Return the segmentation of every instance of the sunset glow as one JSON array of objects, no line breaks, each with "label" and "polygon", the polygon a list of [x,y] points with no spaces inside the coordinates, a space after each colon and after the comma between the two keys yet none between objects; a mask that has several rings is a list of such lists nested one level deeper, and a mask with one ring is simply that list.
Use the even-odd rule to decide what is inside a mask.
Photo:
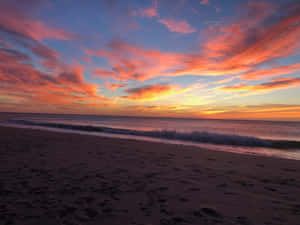
[{"label": "sunset glow", "polygon": [[197,0],[145,0],[141,1],[105,0],[72,1],[32,0],[27,1],[13,0],[1,0],[0,7],[0,111],[7,112],[69,113],[82,114],[152,116],[235,119],[300,120],[300,2],[295,0],[243,1]]}]

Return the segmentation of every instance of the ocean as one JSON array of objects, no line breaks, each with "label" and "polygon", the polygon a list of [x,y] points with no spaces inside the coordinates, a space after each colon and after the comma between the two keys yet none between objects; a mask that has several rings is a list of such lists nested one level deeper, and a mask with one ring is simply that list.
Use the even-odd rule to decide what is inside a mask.
[{"label": "ocean", "polygon": [[214,150],[234,152],[242,154],[251,154],[300,160],[300,122],[265,121],[243,120],[198,119],[168,118],[157,118],[114,116],[80,115],[50,114],[16,113],[1,113],[2,117],[10,118],[3,125],[10,126],[25,127],[35,129],[40,129],[53,130],[61,132],[72,132],[103,136],[151,141],[166,143],[197,146],[203,148]]}]

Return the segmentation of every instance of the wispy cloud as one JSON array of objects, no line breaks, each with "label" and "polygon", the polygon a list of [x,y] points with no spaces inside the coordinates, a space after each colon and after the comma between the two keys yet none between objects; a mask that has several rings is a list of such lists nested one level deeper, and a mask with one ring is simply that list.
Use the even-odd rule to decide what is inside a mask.
[{"label": "wispy cloud", "polygon": [[53,27],[35,17],[35,10],[43,5],[42,1],[37,0],[22,2],[16,4],[12,1],[5,0],[1,1],[0,16],[0,29],[2,41],[0,52],[0,92],[15,98],[15,103],[28,104],[33,106],[38,105],[50,104],[54,107],[59,107],[68,105],[89,104],[102,104],[110,101],[106,98],[98,94],[97,85],[84,82],[83,73],[84,67],[78,63],[70,64],[61,61],[61,56],[59,52],[47,46],[43,41],[49,39],[70,40],[78,37],[76,34],[62,29]]},{"label": "wispy cloud", "polygon": [[38,7],[43,3],[40,1],[29,1],[25,3],[18,2],[18,5],[12,1],[8,0],[1,1],[0,14],[0,29],[2,32],[9,33],[12,35],[24,37],[35,40],[50,39],[57,39],[66,40],[73,39],[78,36],[68,31],[62,29],[50,27],[50,26],[32,16],[33,9]]},{"label": "wispy cloud", "polygon": [[[182,34],[190,34],[198,31],[186,20],[181,20],[177,15],[187,9],[187,1],[174,1],[160,2],[153,0],[152,5],[132,4],[128,5],[120,0],[103,2],[112,15],[107,26],[107,37],[111,37],[109,32],[120,39],[114,39],[105,45],[102,41],[97,40],[96,47],[94,43],[87,43],[84,47],[86,55],[77,56],[78,52],[72,54],[68,53],[69,46],[60,49],[62,42],[73,45],[73,41],[78,41],[78,35],[62,27],[68,23],[55,24],[55,21],[46,21],[47,12],[42,19],[37,12],[43,6],[44,2],[39,0],[21,1],[17,1],[2,0],[0,11],[0,84],[1,100],[4,98],[13,104],[32,105],[50,104],[54,107],[61,108],[66,106],[107,107],[111,106],[112,101],[101,94],[100,86],[114,91],[118,89],[117,94],[124,92],[126,96],[115,97],[122,100],[122,104],[140,104],[136,101],[150,101],[186,92],[194,88],[190,86],[184,88],[175,84],[162,84],[144,85],[140,82],[151,79],[150,83],[164,79],[173,81],[190,78],[169,79],[172,77],[185,75],[204,76],[220,76],[218,81],[212,82],[208,78],[202,79],[214,85],[217,94],[228,95],[224,91],[240,94],[261,94],[267,92],[295,87],[300,85],[299,78],[275,78],[279,76],[300,72],[300,63],[285,59],[299,53],[300,41],[300,2],[294,1],[285,4],[250,1],[239,10],[240,15],[208,27],[192,50],[184,52],[166,51],[170,46],[154,48],[152,44],[145,47],[140,43],[145,43],[149,39],[138,42],[130,41],[123,29],[125,25],[135,29],[140,25],[150,24],[149,20],[140,18],[154,18],[160,23],[153,23],[149,26],[147,31],[164,26],[170,31]],[[235,115],[232,110],[213,107],[203,111],[202,115],[230,115],[225,113],[230,111],[231,115]],[[96,77],[104,78],[95,82],[113,82],[102,85],[93,84],[83,77],[91,72]],[[153,111],[178,109],[184,106],[172,107],[156,105],[152,107]],[[182,38],[192,39],[194,35],[174,35],[169,33],[176,41]],[[193,105],[199,105],[198,93],[192,92],[184,95],[192,94],[196,100]],[[163,14],[167,5],[173,15]],[[213,4],[208,0],[199,1],[202,5]],[[86,59],[86,67],[76,62],[79,58],[83,64]],[[130,87],[139,84],[137,88],[125,88],[125,82]],[[249,80],[257,80],[254,85],[250,85]],[[95,61],[95,56],[105,59]],[[259,110],[263,113],[272,108]],[[238,113],[247,114],[246,110],[242,110]],[[136,16],[129,14],[135,10]],[[265,82],[266,78],[274,80]],[[280,113],[284,114],[282,106]],[[64,57],[70,55],[75,58]],[[235,86],[230,84],[238,82]],[[215,86],[225,85],[220,88]]]},{"label": "wispy cloud", "polygon": [[236,79],[236,78],[234,75],[233,77],[229,77],[224,79],[218,80],[213,83],[217,84],[221,84],[230,82]]},{"label": "wispy cloud", "polygon": [[43,21],[39,20],[35,15],[35,11],[43,6],[44,2],[38,0],[34,0],[26,2],[19,2],[17,5],[14,1],[5,0],[1,1],[0,14],[0,29],[2,44],[6,49],[23,49],[27,52],[30,52],[37,57],[36,63],[40,64],[42,66],[52,70],[56,70],[60,67],[64,67],[63,63],[60,60],[60,53],[57,51],[47,46],[44,41],[49,39],[66,40],[77,39],[78,35],[72,32],[59,28],[54,27],[49,25]]},{"label": "wispy cloud", "polygon": [[203,5],[208,5],[209,4],[209,0],[203,0],[199,3]]},{"label": "wispy cloud", "polygon": [[143,17],[152,18],[157,16],[158,14],[157,9],[155,8],[151,8],[153,7],[150,8],[139,10],[140,15]]},{"label": "wispy cloud", "polygon": [[108,49],[99,50],[95,50],[87,49],[86,53],[90,55],[94,55],[107,58],[109,59],[109,63],[113,69],[109,70],[100,68],[94,71],[94,73],[102,77],[107,77],[113,78],[117,80],[126,80],[130,79],[142,81],[159,75],[168,73],[170,69],[177,68],[177,65],[180,65],[182,55],[178,54],[162,52],[158,50],[154,50],[130,45],[123,41],[117,40],[108,43]]},{"label": "wispy cloud", "polygon": [[[255,76],[262,78],[271,76],[264,72],[269,72],[275,75],[280,73],[285,74],[298,70],[298,64],[287,66],[278,67],[269,71],[260,69],[262,65],[270,65],[268,62],[291,56],[296,53],[299,48],[300,32],[300,26],[298,22],[300,18],[299,4],[297,3],[287,6],[278,7],[265,3],[249,3],[245,8],[246,12],[242,16],[226,25],[218,25],[210,27],[207,31],[207,41],[201,44],[200,48],[192,52],[182,53],[165,52],[160,50],[135,46],[122,41],[114,41],[109,44],[108,49],[104,49],[97,51],[89,49],[86,53],[108,58],[112,69],[106,72],[102,71],[105,75],[110,74],[112,78],[123,80],[131,79],[140,81],[159,76],[204,75],[216,76],[221,75],[238,75],[242,79],[250,79]],[[179,26],[182,32],[186,32],[183,26]],[[171,29],[175,30],[177,26],[175,24]],[[187,32],[191,31],[188,25]],[[274,15],[277,15],[274,20]]]},{"label": "wispy cloud", "polygon": [[268,77],[272,77],[289,74],[291,73],[298,72],[300,71],[300,63],[294,63],[296,64],[292,64],[283,66],[279,66],[271,68],[265,69],[258,69],[245,73],[240,76],[242,79],[251,80],[255,80]]},{"label": "wispy cloud", "polygon": [[127,85],[124,83],[116,84],[112,84],[108,82],[107,81],[105,87],[113,91],[114,91],[119,88],[124,87]]},{"label": "wispy cloud", "polygon": [[171,18],[161,18],[163,19],[159,19],[158,21],[163,24],[172,32],[176,32],[184,34],[188,34],[196,32],[196,29],[191,26],[187,21],[183,20],[179,20]]},{"label": "wispy cloud", "polygon": [[21,102],[27,101],[27,104],[35,106],[47,103],[56,106],[62,106],[89,103],[108,103],[110,100],[102,96],[97,93],[98,86],[94,84],[85,83],[82,72],[85,68],[79,64],[69,65],[65,64],[65,66],[60,73],[56,74],[45,72],[37,68],[33,64],[33,59],[28,55],[17,50],[0,48],[0,92],[13,97]]},{"label": "wispy cloud", "polygon": [[[210,27],[207,31],[207,41],[202,46],[199,53],[187,55],[186,63],[184,61],[184,69],[179,69],[176,74],[184,75],[189,73],[193,74],[216,75],[235,74],[244,73],[252,70],[256,70],[257,66],[267,63],[271,61],[290,56],[297,53],[297,49],[299,49],[300,29],[299,21],[300,17],[299,2],[288,6],[276,7],[265,3],[255,4],[250,2],[246,9],[245,16],[242,16],[235,21],[231,22],[227,25],[219,25]],[[277,15],[275,19],[273,15]]]},{"label": "wispy cloud", "polygon": [[279,79],[274,79],[269,82],[261,83],[263,84],[253,85],[239,84],[232,86],[225,86],[221,88],[221,90],[230,91],[237,91],[256,92],[263,92],[281,89],[292,87],[294,87],[300,85],[300,78],[277,78]]},{"label": "wispy cloud", "polygon": [[126,91],[128,95],[127,96],[123,96],[122,98],[130,100],[139,101],[154,100],[168,96],[172,95],[186,92],[192,89],[192,87],[182,88],[181,89],[178,85],[172,84],[156,84],[152,85],[146,85],[138,88],[134,88],[128,89]]},{"label": "wispy cloud", "polygon": [[93,75],[100,76],[98,77],[105,78],[114,78],[116,75],[116,73],[112,71],[104,69],[96,69],[95,71],[94,69]]}]

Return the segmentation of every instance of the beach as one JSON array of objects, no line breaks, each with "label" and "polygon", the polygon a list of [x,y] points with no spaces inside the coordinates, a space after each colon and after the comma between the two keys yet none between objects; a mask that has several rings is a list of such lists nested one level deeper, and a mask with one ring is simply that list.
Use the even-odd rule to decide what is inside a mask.
[{"label": "beach", "polygon": [[300,224],[300,161],[207,150],[190,146],[168,144],[66,133],[60,133],[30,129],[0,127],[0,224],[33,225],[55,225],[59,224],[70,225],[94,224],[115,225],[139,224],[144,225],[199,224]]}]

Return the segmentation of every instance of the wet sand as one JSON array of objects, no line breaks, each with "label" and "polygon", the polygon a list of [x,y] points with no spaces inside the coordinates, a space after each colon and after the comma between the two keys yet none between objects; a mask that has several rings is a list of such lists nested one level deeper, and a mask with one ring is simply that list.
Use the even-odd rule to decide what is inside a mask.
[{"label": "wet sand", "polygon": [[299,225],[300,217],[300,161],[237,154],[205,150],[194,147],[108,138],[75,134],[66,134],[28,129],[0,127],[0,224],[33,225],[83,225],[123,225],[132,224],[151,225],[204,224],[292,224]]}]

